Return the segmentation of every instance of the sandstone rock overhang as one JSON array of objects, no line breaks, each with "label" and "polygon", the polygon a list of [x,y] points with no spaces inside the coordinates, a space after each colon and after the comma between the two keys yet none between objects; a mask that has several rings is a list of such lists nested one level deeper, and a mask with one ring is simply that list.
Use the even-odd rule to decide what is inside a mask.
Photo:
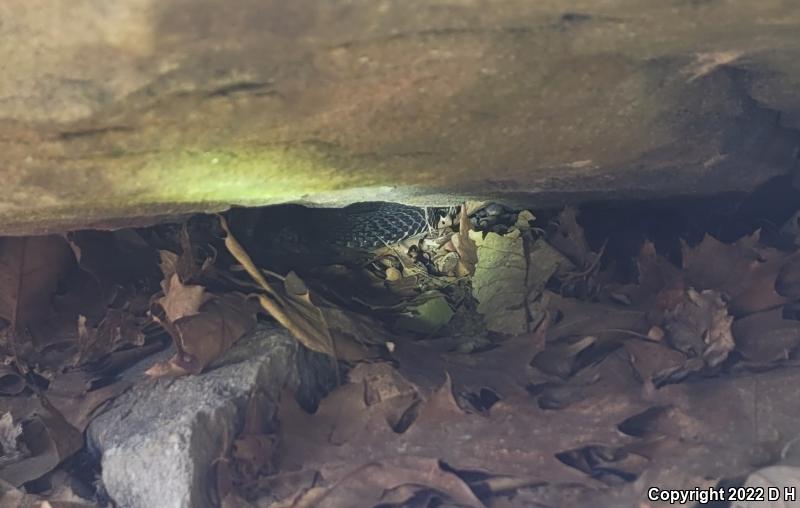
[{"label": "sandstone rock overhang", "polygon": [[356,201],[380,199],[419,204],[450,204],[467,197],[548,204],[589,199],[636,198],[749,190],[773,176],[789,173],[797,166],[800,120],[800,5],[775,0],[735,3],[711,0],[530,1],[526,0],[118,0],[114,2],[4,0],[0,6],[0,173],[0,234],[24,234],[92,226],[113,227],[187,213],[287,202],[340,205]]}]

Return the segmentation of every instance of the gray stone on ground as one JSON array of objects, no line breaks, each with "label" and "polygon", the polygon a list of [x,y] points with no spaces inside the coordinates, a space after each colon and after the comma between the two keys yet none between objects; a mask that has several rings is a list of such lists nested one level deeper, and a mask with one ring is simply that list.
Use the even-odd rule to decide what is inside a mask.
[{"label": "gray stone on ground", "polygon": [[306,351],[284,330],[273,325],[259,325],[254,332],[242,339],[206,372],[197,376],[143,381],[115,401],[112,406],[93,421],[87,432],[88,447],[102,456],[102,481],[109,496],[122,508],[202,508],[211,506],[212,462],[222,455],[225,437],[233,438],[241,428],[250,393],[259,390],[270,400],[277,401],[284,387],[295,390],[301,404],[313,406],[335,380],[334,367],[327,357]]}]

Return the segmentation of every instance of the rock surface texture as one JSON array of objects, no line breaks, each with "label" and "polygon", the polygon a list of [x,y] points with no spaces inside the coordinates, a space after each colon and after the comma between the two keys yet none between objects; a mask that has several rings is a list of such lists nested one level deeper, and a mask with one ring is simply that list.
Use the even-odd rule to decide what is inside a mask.
[{"label": "rock surface texture", "polygon": [[21,233],[152,220],[155,216],[224,209],[232,204],[257,205],[293,201],[339,205],[368,198],[420,204],[446,204],[468,196],[555,204],[563,200],[669,195],[745,190],[796,166],[800,123],[800,4],[779,0],[736,2],[729,0],[541,0],[117,0],[4,0],[0,5],[0,164],[4,198],[0,202],[0,233]]},{"label": "rock surface texture", "polygon": [[222,456],[225,436],[233,438],[241,429],[247,404],[251,394],[258,392],[271,401],[277,401],[284,387],[297,391],[300,402],[312,405],[336,379],[330,360],[320,355],[308,353],[286,331],[270,325],[261,325],[249,336],[242,339],[206,373],[196,376],[143,382],[115,401],[111,407],[93,421],[87,432],[90,448],[102,457],[102,480],[108,495],[121,507],[201,508],[213,506],[210,496],[213,485],[212,465],[215,459]]}]

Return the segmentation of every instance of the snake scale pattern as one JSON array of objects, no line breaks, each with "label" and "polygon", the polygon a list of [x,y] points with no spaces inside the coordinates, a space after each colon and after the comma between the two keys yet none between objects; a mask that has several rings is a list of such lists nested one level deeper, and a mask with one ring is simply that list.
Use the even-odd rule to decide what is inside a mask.
[{"label": "snake scale pattern", "polygon": [[325,242],[350,249],[369,250],[398,242],[421,234],[429,230],[429,226],[435,226],[439,219],[448,212],[448,208],[423,208],[389,202],[361,202],[339,209],[309,209],[311,215],[303,219],[310,228],[316,242]]}]

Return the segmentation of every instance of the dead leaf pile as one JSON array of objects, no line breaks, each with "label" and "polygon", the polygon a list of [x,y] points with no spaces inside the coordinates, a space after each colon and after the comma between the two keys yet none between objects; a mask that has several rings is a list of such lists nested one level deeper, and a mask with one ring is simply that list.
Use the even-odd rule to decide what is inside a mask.
[{"label": "dead leaf pile", "polygon": [[[616,283],[613,264],[603,263],[604,244],[592,251],[572,210],[560,215],[556,231],[542,238],[526,237],[521,229],[504,234],[472,234],[477,262],[469,282],[488,329],[519,338],[498,343],[493,350],[464,355],[430,340],[414,343],[398,337],[392,348],[393,364],[362,365],[350,372],[350,381],[326,398],[314,415],[305,414],[287,397],[278,416],[282,426],[276,454],[279,472],[258,481],[271,492],[255,489],[237,501],[243,506],[345,506],[361,500],[372,507],[397,502],[405,506],[427,506],[431,501],[456,506],[524,506],[574,496],[576,506],[607,496],[609,507],[646,498],[645,486],[658,482],[677,488],[707,485],[708,473],[720,481],[743,470],[734,457],[752,457],[759,434],[752,435],[752,420],[766,417],[761,409],[730,402],[756,396],[765,388],[749,385],[747,379],[725,381],[732,372],[790,362],[798,344],[797,321],[792,317],[795,255],[761,245],[757,233],[729,245],[708,236],[695,246],[683,243],[681,264],[675,265],[659,255],[651,242],[645,242],[637,259],[638,279],[632,283]],[[768,426],[790,432],[791,423],[770,414]],[[762,381],[777,391],[788,372]],[[669,476],[678,463],[684,467],[695,464],[684,477]],[[409,476],[399,464],[410,464],[429,473]],[[709,378],[702,394],[691,385]],[[463,488],[478,499],[456,496]],[[645,474],[650,479],[644,485],[635,481]],[[538,334],[527,331],[542,321]],[[430,337],[431,328],[414,330]],[[720,454],[731,458],[727,463],[718,462]]]},{"label": "dead leaf pile", "polygon": [[[626,254],[608,230],[588,225],[576,208],[541,215],[488,203],[469,203],[422,238],[364,253],[309,248],[276,253],[273,238],[261,242],[248,232],[253,224],[212,216],[195,217],[183,224],[114,232],[86,231],[60,236],[0,239],[0,316],[3,336],[0,372],[0,501],[15,507],[44,500],[84,503],[69,488],[76,480],[70,459],[83,448],[83,432],[97,411],[136,381],[123,376],[125,369],[172,342],[175,356],[147,371],[152,376],[199,375],[264,318],[279,322],[306,348],[329,355],[345,378],[310,415],[286,392],[278,403],[252,393],[241,431],[225,438],[226,452],[213,463],[213,491],[219,505],[229,507],[449,506],[468,507],[565,506],[632,506],[645,501],[648,487],[677,488],[707,487],[740,479],[777,482],[770,469],[754,470],[753,464],[790,467],[781,449],[796,436],[797,405],[786,386],[794,386],[800,340],[800,259],[796,250],[771,244],[756,232],[734,241],[705,236],[625,239],[636,248]],[[292,237],[290,222],[266,223],[272,237]],[[295,207],[288,207],[282,220],[289,221]]]}]

